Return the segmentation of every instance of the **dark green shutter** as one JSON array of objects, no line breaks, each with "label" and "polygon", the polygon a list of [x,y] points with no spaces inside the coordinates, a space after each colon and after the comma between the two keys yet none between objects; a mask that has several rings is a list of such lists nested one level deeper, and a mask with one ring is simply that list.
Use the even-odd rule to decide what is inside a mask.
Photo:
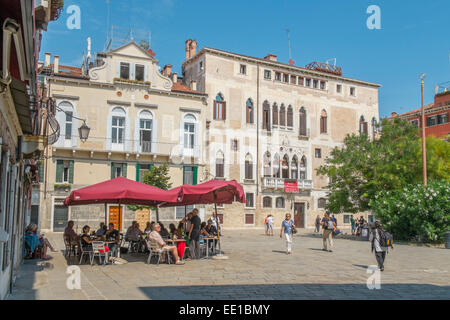
[{"label": "dark green shutter", "polygon": [[62,182],[62,177],[63,169],[64,165],[63,160],[57,160],[56,171],[56,182]]},{"label": "dark green shutter", "polygon": [[122,166],[122,177],[128,178],[127,177],[127,163],[123,163]]},{"label": "dark green shutter", "polygon": [[153,164],[149,164],[149,171],[151,171],[153,167]]},{"label": "dark green shutter", "polygon": [[115,163],[111,162],[111,179],[115,178],[115,171],[114,164]]},{"label": "dark green shutter", "polygon": [[45,162],[41,161],[39,167],[39,182],[44,182],[44,163]]},{"label": "dark green shutter", "polygon": [[69,183],[73,184],[74,174],[74,161],[72,160],[70,160],[69,165]]},{"label": "dark green shutter", "polygon": [[183,168],[183,186],[186,182],[185,181],[185,171],[186,167],[184,165]]},{"label": "dark green shutter", "polygon": [[197,176],[198,168],[199,167],[195,166],[193,168],[193,185],[196,185],[197,183]]},{"label": "dark green shutter", "polygon": [[140,165],[138,162],[136,165],[136,181],[139,182],[140,170]]}]

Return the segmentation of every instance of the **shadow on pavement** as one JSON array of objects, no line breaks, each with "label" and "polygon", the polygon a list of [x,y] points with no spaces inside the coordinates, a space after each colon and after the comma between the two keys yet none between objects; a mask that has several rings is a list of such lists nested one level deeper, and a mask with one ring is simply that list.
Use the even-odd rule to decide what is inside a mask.
[{"label": "shadow on pavement", "polygon": [[442,300],[450,298],[450,286],[438,286],[427,284],[410,284],[381,284],[381,288],[371,290],[364,284],[287,284],[229,285],[185,286],[165,286],[143,287],[138,288],[150,299],[155,300],[167,299],[176,300],[198,300],[257,299],[271,300],[314,299],[324,300],[335,299],[375,300],[382,299],[391,299],[395,300],[404,299],[435,299]]}]

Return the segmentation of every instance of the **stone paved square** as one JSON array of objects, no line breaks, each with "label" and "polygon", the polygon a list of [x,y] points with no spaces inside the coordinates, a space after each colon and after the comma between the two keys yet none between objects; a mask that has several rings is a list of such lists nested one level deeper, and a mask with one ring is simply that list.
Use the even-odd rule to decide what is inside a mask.
[{"label": "stone paved square", "polygon": [[81,290],[69,290],[66,286],[66,269],[68,264],[62,252],[63,246],[61,233],[46,234],[61,252],[49,254],[53,257],[50,261],[28,260],[23,264],[10,299],[191,299],[195,300],[210,299],[405,299],[450,299],[450,250],[446,249],[413,246],[405,244],[395,244],[386,259],[385,270],[381,275],[381,289],[368,290],[366,283],[368,278],[367,266],[376,264],[375,256],[370,252],[370,242],[336,238],[333,253],[321,251],[322,240],[319,235],[303,230],[294,236],[292,255],[285,255],[285,243],[276,231],[273,237],[265,236],[262,230],[225,230],[222,240],[222,248],[229,260],[187,260],[184,266],[146,264],[147,255],[140,254],[122,255],[129,263],[122,265],[81,265]]}]

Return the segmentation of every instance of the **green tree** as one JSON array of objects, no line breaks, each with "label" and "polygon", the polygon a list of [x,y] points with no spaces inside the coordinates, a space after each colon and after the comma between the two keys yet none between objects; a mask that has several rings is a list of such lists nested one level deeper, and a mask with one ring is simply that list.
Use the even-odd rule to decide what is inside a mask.
[{"label": "green tree", "polygon": [[[145,184],[160,188],[160,189],[167,190],[172,187],[172,183],[170,182],[169,169],[166,163],[159,166],[152,166],[151,170],[145,171],[142,182]],[[145,208],[151,208],[148,206],[129,205],[128,208],[134,211],[139,210]],[[151,209],[156,210],[156,220],[159,221],[159,213],[157,207]]]},{"label": "green tree", "polygon": [[[422,181],[422,158],[421,142],[418,129],[407,121],[399,118],[392,120],[383,119],[378,128],[381,133],[378,139],[372,140],[366,135],[354,134],[346,136],[343,146],[334,148],[325,161],[325,165],[320,166],[317,170],[318,175],[327,175],[330,179],[328,187],[330,191],[327,207],[332,213],[364,211],[370,209],[369,201],[374,198],[376,193],[382,190],[398,190],[409,184],[416,184]],[[444,180],[449,180],[449,143],[435,138],[427,138],[427,167],[429,179]]]}]

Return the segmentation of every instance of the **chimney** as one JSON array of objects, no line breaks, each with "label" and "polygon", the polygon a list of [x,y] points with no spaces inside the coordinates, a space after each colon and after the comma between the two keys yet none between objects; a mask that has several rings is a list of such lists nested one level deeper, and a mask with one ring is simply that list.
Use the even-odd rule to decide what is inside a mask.
[{"label": "chimney", "polygon": [[196,40],[192,40],[190,46],[190,58],[194,57],[196,54],[197,43]]},{"label": "chimney", "polygon": [[196,81],[192,80],[191,79],[190,85],[190,89],[194,91],[197,91]]},{"label": "chimney", "polygon": [[273,54],[269,54],[263,59],[267,60],[274,61],[276,62],[277,60],[277,56]]},{"label": "chimney", "polygon": [[396,117],[399,115],[395,112],[391,112],[391,117]]},{"label": "chimney", "polygon": [[54,57],[54,63],[53,72],[56,73],[54,74],[59,73],[59,57],[60,56],[56,55]]},{"label": "chimney", "polygon": [[172,72],[171,73],[172,65],[168,64],[164,66],[163,71],[163,75],[167,77],[170,77]]},{"label": "chimney", "polygon": [[185,52],[186,56],[185,60],[187,60],[191,57],[190,54],[190,49],[192,40],[190,39],[189,39],[185,41]]},{"label": "chimney", "polygon": [[177,74],[175,71],[172,75],[172,81],[173,83],[177,83],[178,79]]},{"label": "chimney", "polygon": [[49,67],[50,65],[51,54],[48,52],[45,53],[44,67]]}]

